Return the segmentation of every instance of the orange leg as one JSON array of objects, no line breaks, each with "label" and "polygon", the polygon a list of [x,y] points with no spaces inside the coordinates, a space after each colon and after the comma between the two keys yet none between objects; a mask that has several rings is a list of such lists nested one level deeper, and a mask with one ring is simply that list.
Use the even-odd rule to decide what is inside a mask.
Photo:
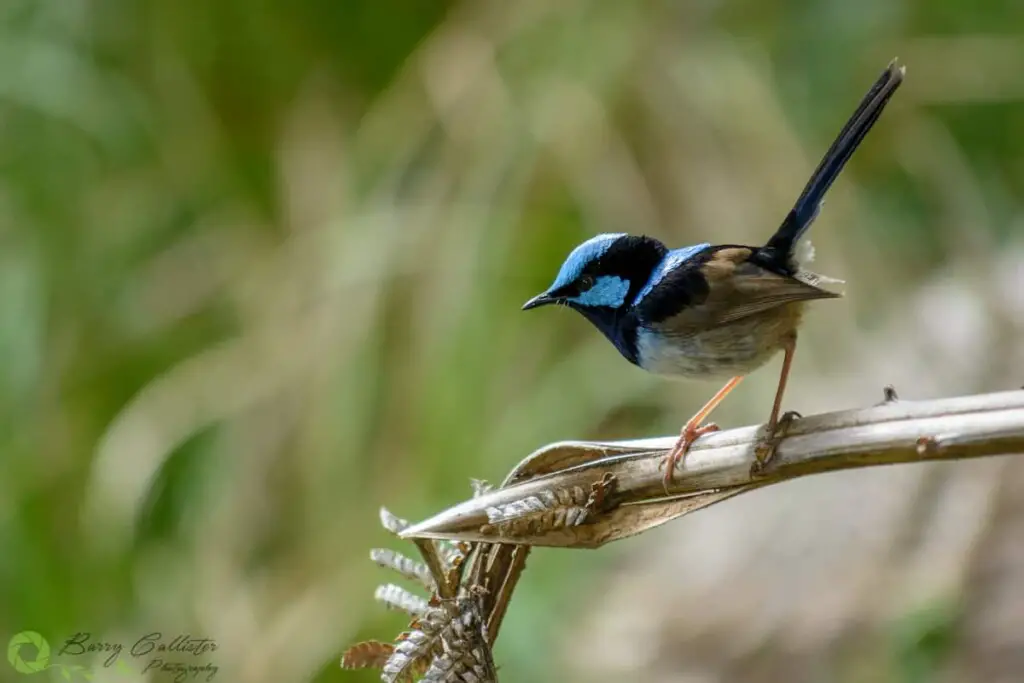
[{"label": "orange leg", "polygon": [[733,378],[708,401],[686,424],[683,428],[679,438],[667,457],[665,463],[666,470],[664,480],[664,486],[666,494],[671,483],[676,465],[685,455],[691,446],[699,437],[718,430],[719,428],[715,423],[702,424],[710,414],[740,382],[744,377],[738,376]]},{"label": "orange leg", "polygon": [[783,434],[777,434],[781,428],[783,432],[790,422],[799,415],[795,413],[786,413],[780,422],[779,415],[786,386],[792,363],[796,340],[795,337],[784,346],[784,358],[777,390],[771,414],[767,426],[768,440],[764,447],[755,450],[757,461],[754,465],[754,472],[760,471],[772,458]]},{"label": "orange leg", "polygon": [[783,397],[791,368],[795,347],[795,337],[784,348],[784,358],[777,390],[772,410],[768,424],[768,429],[769,433],[774,433],[779,423],[779,415]]}]

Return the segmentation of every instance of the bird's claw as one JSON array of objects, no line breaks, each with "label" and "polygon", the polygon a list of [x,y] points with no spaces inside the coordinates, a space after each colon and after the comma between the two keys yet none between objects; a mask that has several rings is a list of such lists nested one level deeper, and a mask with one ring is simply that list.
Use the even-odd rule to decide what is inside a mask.
[{"label": "bird's claw", "polygon": [[667,456],[659,465],[659,470],[664,466],[666,470],[663,482],[665,493],[669,495],[669,488],[677,465],[684,457],[694,442],[702,436],[720,430],[719,426],[713,422],[702,425],[687,425],[682,431],[679,438]]},{"label": "bird's claw", "polygon": [[789,429],[795,421],[803,417],[798,411],[788,411],[783,414],[774,428],[755,448],[755,460],[751,466],[750,473],[751,477],[761,475],[774,456],[779,445],[786,436]]}]

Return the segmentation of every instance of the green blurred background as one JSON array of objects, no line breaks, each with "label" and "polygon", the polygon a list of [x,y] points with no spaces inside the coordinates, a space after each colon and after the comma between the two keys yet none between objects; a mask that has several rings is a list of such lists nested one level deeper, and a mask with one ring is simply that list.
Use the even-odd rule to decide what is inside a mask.
[{"label": "green blurred background", "polygon": [[[376,523],[379,505],[416,520],[468,496],[469,476],[498,481],[522,456],[552,440],[671,434],[718,387],[651,377],[629,365],[579,317],[555,310],[520,313],[521,302],[547,285],[571,246],[601,231],[646,232],[674,246],[700,241],[755,243],[770,235],[861,94],[894,55],[907,64],[907,81],[835,188],[812,233],[816,270],[847,280],[846,299],[817,306],[799,348],[788,403],[803,413],[875,403],[889,381],[914,398],[1019,386],[1024,170],[1024,5],[1017,0],[615,1],[302,0],[294,3],[179,0],[7,0],[0,9],[0,440],[0,641],[29,628],[56,642],[79,630],[123,642],[155,629],[215,638],[220,681],[370,681],[377,676],[338,670],[344,646],[363,638],[391,639],[407,620],[373,605],[373,586],[390,578],[366,559],[372,546],[391,543]],[[672,527],[596,552],[536,551],[524,576],[495,653],[503,680],[680,680],[671,661],[654,655],[612,675],[600,665],[601,635],[584,635],[606,593],[640,566],[665,560],[651,549],[686,544]],[[824,649],[766,642],[748,663],[800,651],[785,680],[932,680],[953,665],[973,578],[923,601],[956,604],[955,614],[907,608],[867,622],[840,610],[830,617],[838,635]],[[783,680],[759,664],[735,670],[736,653],[709,654],[728,631],[700,638],[701,613],[678,649],[701,644],[703,673],[685,680]],[[765,420],[778,370],[775,362],[741,387],[717,415],[727,427]],[[0,680],[26,680],[3,665]],[[55,668],[35,678],[61,680]]]}]

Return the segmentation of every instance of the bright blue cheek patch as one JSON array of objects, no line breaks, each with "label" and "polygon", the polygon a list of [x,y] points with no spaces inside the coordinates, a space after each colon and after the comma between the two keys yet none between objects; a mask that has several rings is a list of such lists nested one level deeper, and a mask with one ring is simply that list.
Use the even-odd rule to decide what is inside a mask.
[{"label": "bright blue cheek patch", "polygon": [[568,300],[580,305],[589,306],[601,306],[617,308],[623,304],[630,287],[629,281],[615,276],[600,276],[593,287],[580,295]]}]

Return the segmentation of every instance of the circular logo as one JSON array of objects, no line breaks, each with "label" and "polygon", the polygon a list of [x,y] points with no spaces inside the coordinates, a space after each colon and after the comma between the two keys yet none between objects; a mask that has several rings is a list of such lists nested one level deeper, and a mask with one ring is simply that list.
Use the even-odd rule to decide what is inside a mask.
[{"label": "circular logo", "polygon": [[[9,642],[8,649],[8,659],[14,669],[22,673],[36,673],[49,667],[50,647],[46,639],[37,632],[29,631],[23,631],[13,636]],[[36,659],[26,661],[21,654],[23,645],[30,645],[36,648]]]}]

